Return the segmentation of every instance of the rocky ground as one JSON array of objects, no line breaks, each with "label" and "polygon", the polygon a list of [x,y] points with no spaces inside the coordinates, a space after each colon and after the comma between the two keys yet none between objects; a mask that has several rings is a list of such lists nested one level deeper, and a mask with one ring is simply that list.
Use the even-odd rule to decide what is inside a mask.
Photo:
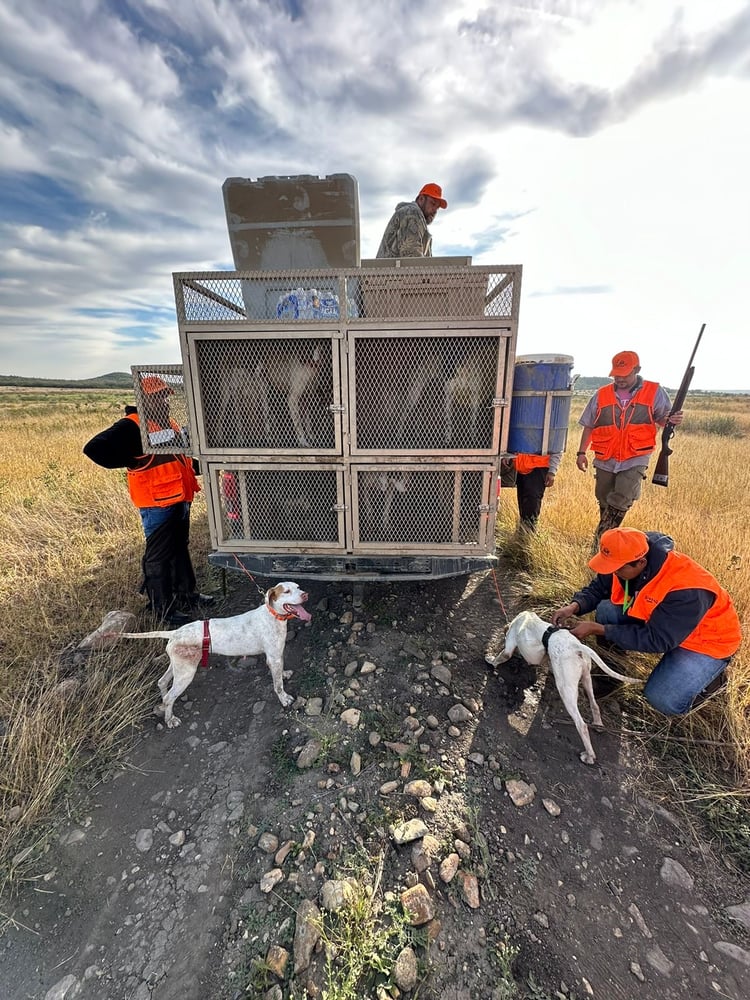
[{"label": "rocky ground", "polygon": [[[632,706],[610,695],[601,702],[606,732],[592,735],[599,761],[592,768],[580,763],[578,736],[547,677],[515,659],[492,671],[484,653],[498,650],[505,618],[521,605],[504,581],[501,604],[491,575],[464,579],[366,588],[359,607],[345,588],[309,583],[312,624],[291,624],[286,659],[295,706],[282,710],[261,661],[227,663],[216,657],[213,670],[201,671],[176,710],[183,724],[170,732],[156,716],[145,722],[126,760],[91,791],[77,793],[34,882],[3,909],[12,919],[0,941],[0,995],[8,1000],[193,1000],[411,997],[459,1000],[722,997],[739,1000],[750,995],[750,887],[732,865],[643,781],[652,768],[642,742],[626,734]],[[253,587],[240,587],[221,610],[231,614],[255,603]]]}]

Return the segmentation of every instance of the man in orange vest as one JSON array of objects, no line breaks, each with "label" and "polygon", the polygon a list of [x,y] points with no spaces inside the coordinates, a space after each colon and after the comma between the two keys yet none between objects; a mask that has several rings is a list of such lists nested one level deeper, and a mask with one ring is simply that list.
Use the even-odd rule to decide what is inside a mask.
[{"label": "man in orange vest", "polygon": [[619,527],[603,532],[598,552],[588,564],[598,574],[591,583],[574,595],[571,603],[553,612],[552,623],[560,626],[570,617],[595,611],[595,621],[580,622],[570,631],[581,640],[592,634],[625,650],[661,654],[661,658],[651,673],[644,689],[644,696],[654,708],[667,715],[680,715],[688,711],[696,698],[720,678],[741,641],[740,621],[730,597],[710,573],[689,557],[674,550],[674,541],[667,535]]},{"label": "man in orange vest", "polygon": [[[531,531],[535,530],[541,510],[542,501],[547,488],[552,488],[562,457],[561,451],[544,456],[528,454],[518,454],[513,457],[502,460],[501,482],[503,486],[516,485],[517,501],[521,525]],[[504,472],[515,472],[515,483]]]},{"label": "man in orange vest", "polygon": [[682,410],[670,415],[671,403],[666,391],[656,382],[643,381],[638,354],[632,351],[621,351],[613,357],[610,375],[614,382],[601,388],[593,395],[578,421],[583,428],[576,460],[577,468],[584,472],[588,469],[587,451],[590,446],[594,452],[595,492],[601,517],[594,537],[594,550],[603,531],[620,525],[630,507],[640,496],[649,461],[656,447],[657,429],[668,422],[677,426],[683,421]]},{"label": "man in orange vest", "polygon": [[[180,612],[175,605],[194,610],[201,605],[213,603],[213,597],[196,593],[196,580],[189,552],[189,522],[191,500],[200,489],[192,459],[187,455],[165,453],[143,454],[139,416],[134,406],[125,406],[125,417],[91,439],[83,448],[84,454],[100,466],[111,469],[126,467],[130,498],[139,511],[146,539],[146,546],[142,564],[144,577],[142,591],[148,595],[150,609],[158,618],[177,627],[195,619]],[[159,376],[145,376],[140,383],[146,400],[145,414],[149,439],[155,446],[172,440],[181,444],[181,428],[171,419],[169,398],[175,390]]]}]

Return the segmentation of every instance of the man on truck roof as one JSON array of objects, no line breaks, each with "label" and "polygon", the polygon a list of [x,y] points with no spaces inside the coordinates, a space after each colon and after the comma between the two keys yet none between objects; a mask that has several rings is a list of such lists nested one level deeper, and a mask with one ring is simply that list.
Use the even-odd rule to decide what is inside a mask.
[{"label": "man on truck roof", "polygon": [[434,219],[438,210],[447,208],[447,201],[443,198],[442,189],[439,185],[431,182],[424,185],[413,202],[399,202],[387,225],[377,253],[377,258],[432,257],[432,238],[427,227]]}]

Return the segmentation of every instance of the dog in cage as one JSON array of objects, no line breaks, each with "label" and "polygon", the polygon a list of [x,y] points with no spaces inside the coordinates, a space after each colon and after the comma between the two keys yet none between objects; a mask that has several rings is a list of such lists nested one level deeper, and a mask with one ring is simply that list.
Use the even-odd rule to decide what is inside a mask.
[{"label": "dog in cage", "polygon": [[312,448],[313,424],[310,397],[321,374],[321,348],[317,345],[311,348],[302,341],[299,346],[276,346],[266,359],[259,360],[252,368],[237,366],[231,368],[222,382],[222,396],[220,420],[224,436],[232,440],[238,435],[240,422],[245,418],[258,417],[267,447],[280,446],[278,429],[274,427],[275,420],[272,402],[275,392],[284,398],[298,448]]},{"label": "dog in cage", "polygon": [[411,474],[405,471],[373,470],[359,473],[360,508],[367,523],[377,529],[378,534],[382,533],[382,540],[387,541],[391,535],[391,510],[396,494],[405,494],[409,489]]},{"label": "dog in cage", "polygon": [[439,379],[442,373],[443,361],[437,357],[429,356],[416,361],[413,367],[408,382],[407,390],[397,429],[397,444],[403,445],[407,428],[410,428],[414,414],[422,399],[429,385]]},{"label": "dog in cage", "polygon": [[483,345],[473,350],[456,368],[452,376],[446,380],[444,393],[445,415],[445,436],[446,444],[450,445],[454,438],[459,415],[461,424],[468,417],[471,444],[475,444],[479,427],[479,420],[482,410],[488,406],[495,393],[497,362],[497,348],[493,345]]}]

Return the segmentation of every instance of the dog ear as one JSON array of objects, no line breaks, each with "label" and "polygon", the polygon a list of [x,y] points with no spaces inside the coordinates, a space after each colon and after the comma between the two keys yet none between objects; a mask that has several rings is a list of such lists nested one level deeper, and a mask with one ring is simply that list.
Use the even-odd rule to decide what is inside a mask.
[{"label": "dog ear", "polygon": [[283,585],[278,584],[275,586],[270,588],[266,593],[266,599],[267,603],[271,604],[280,598],[284,591]]}]

